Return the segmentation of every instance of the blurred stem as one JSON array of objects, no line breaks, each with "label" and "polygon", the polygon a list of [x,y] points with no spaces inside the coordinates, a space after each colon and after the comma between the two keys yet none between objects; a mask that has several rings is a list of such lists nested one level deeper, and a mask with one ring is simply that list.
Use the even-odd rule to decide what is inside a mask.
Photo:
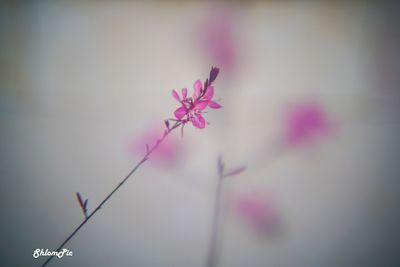
[{"label": "blurred stem", "polygon": [[207,261],[207,267],[214,267],[217,265],[218,249],[219,249],[218,244],[220,217],[220,208],[222,188],[223,174],[220,172],[218,176],[218,180],[215,194],[214,207],[212,222],[211,234]]},{"label": "blurred stem", "polygon": [[[147,161],[149,157],[158,147],[169,134],[171,132],[182,124],[182,121],[176,121],[174,125],[170,128],[166,130],[162,137],[156,143],[151,149],[147,150],[145,155],[142,159],[122,180],[103,200],[86,218],[81,224],[77,226],[73,232],[63,241],[56,251],[60,251],[70,240],[74,236],[75,236],[80,229],[94,216],[111,197],[115,193],[132,175],[143,163]],[[43,263],[42,267],[46,266],[55,256],[51,256]]]}]

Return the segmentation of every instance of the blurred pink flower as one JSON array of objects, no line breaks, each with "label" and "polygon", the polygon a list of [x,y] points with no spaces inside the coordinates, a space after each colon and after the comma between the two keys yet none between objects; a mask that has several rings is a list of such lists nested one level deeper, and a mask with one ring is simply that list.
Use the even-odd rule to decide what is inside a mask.
[{"label": "blurred pink flower", "polygon": [[175,110],[174,114],[177,119],[183,122],[184,124],[191,121],[194,127],[201,129],[205,127],[205,120],[202,115],[202,111],[207,107],[215,109],[221,108],[220,104],[212,100],[214,93],[214,88],[211,84],[218,74],[218,69],[213,68],[210,74],[210,79],[206,81],[204,88],[202,82],[199,80],[195,81],[194,86],[194,92],[192,97],[187,97],[187,88],[183,88],[181,92],[183,97],[180,97],[176,90],[172,90],[172,95],[177,101],[181,103],[181,107]]},{"label": "blurred pink flower", "polygon": [[285,115],[285,142],[290,145],[295,145],[307,143],[312,141],[331,132],[331,123],[325,111],[322,106],[315,102],[306,102],[304,103],[300,103],[294,104],[289,107]]},{"label": "blurred pink flower", "polygon": [[201,25],[201,30],[203,39],[202,42],[204,44],[205,50],[215,63],[221,66],[224,70],[229,71],[235,68],[237,64],[238,39],[235,33],[234,20],[232,12],[225,7],[221,6],[219,7],[214,7],[203,23]]},{"label": "blurred pink flower", "polygon": [[[153,158],[152,162],[161,167],[168,167],[174,165],[179,159],[182,152],[182,147],[180,142],[179,142],[171,136],[170,138],[164,140],[153,153]],[[137,138],[130,140],[128,146],[129,151],[136,155],[141,156],[146,152],[147,146],[153,146],[159,139],[160,133],[161,131],[154,127],[148,130],[141,135]]]},{"label": "blurred pink flower", "polygon": [[271,197],[267,197],[265,194],[254,192],[246,193],[236,196],[233,203],[234,212],[246,223],[252,227],[254,231],[258,233],[265,234],[269,234],[277,231],[280,226],[280,217],[277,209],[275,203]]}]

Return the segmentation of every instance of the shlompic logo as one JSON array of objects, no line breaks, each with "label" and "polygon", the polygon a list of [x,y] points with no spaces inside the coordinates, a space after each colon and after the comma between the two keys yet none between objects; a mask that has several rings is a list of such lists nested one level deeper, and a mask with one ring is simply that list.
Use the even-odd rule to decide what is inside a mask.
[{"label": "shlompic logo", "polygon": [[73,252],[65,248],[59,251],[50,251],[47,249],[40,249],[38,248],[33,251],[33,257],[36,258],[43,256],[47,257],[48,256],[54,256],[60,258],[61,258],[65,256],[73,256]]}]

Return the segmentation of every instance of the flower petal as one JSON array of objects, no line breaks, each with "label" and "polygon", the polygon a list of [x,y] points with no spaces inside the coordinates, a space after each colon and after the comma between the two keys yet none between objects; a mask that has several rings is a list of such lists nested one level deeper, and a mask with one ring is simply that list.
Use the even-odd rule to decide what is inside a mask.
[{"label": "flower petal", "polygon": [[204,95],[204,99],[207,100],[211,100],[213,98],[214,92],[214,87],[212,86],[208,86],[207,90],[206,88],[206,93]]},{"label": "flower petal", "polygon": [[208,101],[208,105],[210,108],[217,109],[221,108],[222,106],[218,103],[214,101]]},{"label": "flower petal", "polygon": [[172,95],[177,101],[181,102],[181,100],[178,93],[177,94],[176,90],[172,90]]},{"label": "flower petal", "polygon": [[205,119],[199,114],[194,116],[192,117],[194,118],[191,118],[192,123],[194,127],[201,129],[203,129],[205,126]]},{"label": "flower petal", "polygon": [[194,110],[201,110],[199,111],[203,110],[207,107],[208,103],[208,101],[196,101],[194,106]]},{"label": "flower petal", "polygon": [[194,84],[194,93],[193,97],[195,101],[199,96],[200,96],[202,87],[202,82],[200,80],[196,80]]},{"label": "flower petal", "polygon": [[182,91],[182,96],[183,100],[185,100],[187,96],[187,88],[183,88]]},{"label": "flower petal", "polygon": [[183,118],[186,114],[187,113],[186,108],[182,107],[181,107],[177,109],[176,109],[174,113],[175,117],[178,119],[179,119]]}]

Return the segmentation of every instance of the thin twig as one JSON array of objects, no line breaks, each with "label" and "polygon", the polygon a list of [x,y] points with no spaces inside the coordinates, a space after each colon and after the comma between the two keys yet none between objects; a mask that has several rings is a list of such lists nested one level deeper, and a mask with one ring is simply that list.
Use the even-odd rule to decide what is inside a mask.
[{"label": "thin twig", "polygon": [[222,189],[223,173],[219,171],[217,186],[215,194],[215,198],[213,214],[213,218],[211,232],[211,236],[210,240],[209,247],[207,262],[207,267],[215,267],[217,263],[218,247],[219,228],[220,218],[220,209],[221,197]]},{"label": "thin twig", "polygon": [[217,266],[218,256],[220,247],[219,246],[220,228],[221,206],[222,191],[223,181],[226,177],[234,176],[240,174],[248,167],[244,165],[235,168],[225,174],[225,165],[223,161],[222,156],[219,156],[217,161],[218,179],[215,195],[213,215],[212,220],[212,224],[210,241],[208,254],[207,263],[206,267],[213,267]]},{"label": "thin twig", "polygon": [[[131,176],[143,163],[147,161],[149,157],[152,153],[162,142],[168,135],[171,131],[175,129],[181,125],[181,121],[177,121],[171,128],[167,130],[166,134],[163,135],[155,144],[151,149],[147,151],[145,155],[142,159],[125,177],[104,199],[93,211],[93,212],[89,214],[81,224],[77,226],[73,232],[65,239],[57,249],[56,252],[60,251],[81,228],[92,218],[111,197]],[[54,255],[52,255],[43,263],[42,267],[46,266],[54,257]]]}]

